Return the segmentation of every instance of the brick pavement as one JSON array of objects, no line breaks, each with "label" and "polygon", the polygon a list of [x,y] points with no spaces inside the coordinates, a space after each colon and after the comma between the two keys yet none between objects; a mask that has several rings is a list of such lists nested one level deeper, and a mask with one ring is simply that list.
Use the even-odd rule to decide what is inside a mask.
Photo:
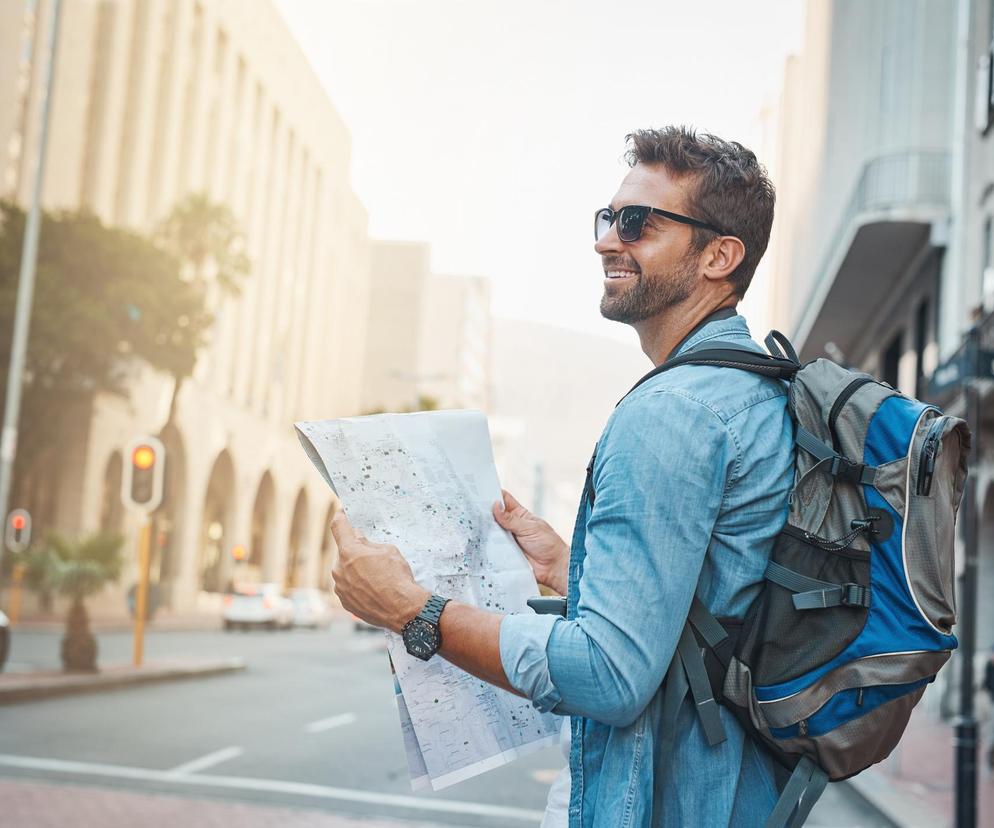
[{"label": "brick pavement", "polygon": [[[951,724],[940,720],[923,704],[914,710],[908,727],[899,745],[888,759],[856,778],[855,782],[859,782],[862,776],[875,776],[890,789],[890,794],[906,801],[905,806],[920,813],[920,824],[928,824],[931,828],[952,825],[954,818],[954,763],[953,728]],[[978,751],[978,789],[979,809],[977,825],[994,826],[994,777],[987,770]]]},{"label": "brick pavement", "polygon": [[87,828],[175,828],[179,826],[186,828],[255,828],[429,828],[429,823],[389,821],[338,816],[321,810],[270,806],[159,794],[150,794],[85,786],[5,779],[0,779],[1,822],[5,828]]}]

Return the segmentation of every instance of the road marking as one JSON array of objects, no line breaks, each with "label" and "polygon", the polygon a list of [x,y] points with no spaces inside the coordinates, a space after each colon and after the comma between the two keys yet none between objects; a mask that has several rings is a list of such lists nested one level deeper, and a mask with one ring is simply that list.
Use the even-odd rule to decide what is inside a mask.
[{"label": "road marking", "polygon": [[309,723],[304,729],[307,733],[318,733],[355,722],[357,717],[354,713],[345,713]]},{"label": "road marking", "polygon": [[211,753],[180,765],[168,771],[169,775],[182,776],[196,773],[242,755],[244,751],[243,747],[231,746]]},{"label": "road marking", "polygon": [[135,767],[0,754],[0,766],[34,770],[171,784],[181,786],[194,786],[272,792],[313,798],[346,801],[423,811],[479,816],[536,823],[544,817],[542,811],[453,800],[429,799],[417,797],[260,778],[207,775],[178,775],[172,772]]}]

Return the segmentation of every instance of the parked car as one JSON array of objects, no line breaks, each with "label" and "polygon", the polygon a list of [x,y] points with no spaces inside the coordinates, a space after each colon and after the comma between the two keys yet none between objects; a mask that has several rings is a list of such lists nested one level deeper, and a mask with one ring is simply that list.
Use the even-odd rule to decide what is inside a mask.
[{"label": "parked car", "polygon": [[0,671],[2,671],[9,651],[10,643],[10,627],[8,617],[0,610]]},{"label": "parked car", "polygon": [[294,625],[316,629],[320,627],[327,627],[331,620],[331,613],[325,595],[318,588],[297,588],[290,591],[290,596],[294,610]]},{"label": "parked car", "polygon": [[294,609],[292,601],[283,594],[280,585],[276,583],[237,584],[233,591],[224,597],[223,623],[224,629],[229,630],[239,627],[245,629],[254,626],[265,627],[271,629],[287,629],[293,625]]}]

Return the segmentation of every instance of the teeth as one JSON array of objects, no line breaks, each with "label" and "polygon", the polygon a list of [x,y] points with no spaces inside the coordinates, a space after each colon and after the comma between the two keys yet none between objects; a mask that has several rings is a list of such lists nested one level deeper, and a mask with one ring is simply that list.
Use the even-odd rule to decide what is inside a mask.
[{"label": "teeth", "polygon": [[606,277],[610,279],[614,279],[623,278],[629,277],[637,275],[634,271],[606,271]]}]

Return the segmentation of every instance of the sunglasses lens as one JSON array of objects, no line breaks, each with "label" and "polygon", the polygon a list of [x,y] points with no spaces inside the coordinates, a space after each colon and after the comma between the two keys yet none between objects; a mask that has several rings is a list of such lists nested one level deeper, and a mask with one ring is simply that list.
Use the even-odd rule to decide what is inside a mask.
[{"label": "sunglasses lens", "polygon": [[621,209],[617,215],[617,226],[619,238],[625,242],[634,242],[640,237],[646,217],[646,212],[643,208],[636,206],[628,206]]},{"label": "sunglasses lens", "polygon": [[595,240],[600,240],[609,230],[612,224],[613,214],[609,209],[605,208],[597,211],[595,215]]}]

